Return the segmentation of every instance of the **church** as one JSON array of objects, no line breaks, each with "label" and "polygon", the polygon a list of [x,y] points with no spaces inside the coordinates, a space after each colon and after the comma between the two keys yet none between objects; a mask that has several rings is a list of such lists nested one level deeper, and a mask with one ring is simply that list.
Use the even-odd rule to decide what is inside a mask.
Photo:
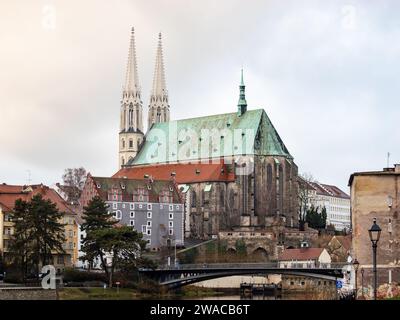
[{"label": "church", "polygon": [[170,120],[170,107],[165,75],[161,34],[159,36],[153,82],[148,108],[147,133],[143,128],[143,106],[141,88],[139,82],[134,32],[132,28],[125,85],[122,94],[119,139],[119,171],[112,177],[117,178],[140,179],[147,177],[159,180],[174,180],[179,186],[185,200],[185,237],[204,239],[216,238],[222,232],[260,232],[278,225],[284,228],[298,228],[298,169],[292,156],[287,149],[264,109],[260,108],[248,109],[242,70],[237,106],[229,113],[179,120]]}]

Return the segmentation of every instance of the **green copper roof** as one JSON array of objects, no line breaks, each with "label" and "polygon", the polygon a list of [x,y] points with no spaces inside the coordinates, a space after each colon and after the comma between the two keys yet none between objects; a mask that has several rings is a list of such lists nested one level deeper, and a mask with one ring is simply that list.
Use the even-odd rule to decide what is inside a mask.
[{"label": "green copper roof", "polygon": [[146,135],[145,142],[137,156],[126,165],[140,165],[184,161],[235,156],[248,154],[285,156],[289,159],[293,159],[276,131],[267,115],[263,109],[249,110],[240,116],[236,113],[229,113],[154,124],[151,129]]}]

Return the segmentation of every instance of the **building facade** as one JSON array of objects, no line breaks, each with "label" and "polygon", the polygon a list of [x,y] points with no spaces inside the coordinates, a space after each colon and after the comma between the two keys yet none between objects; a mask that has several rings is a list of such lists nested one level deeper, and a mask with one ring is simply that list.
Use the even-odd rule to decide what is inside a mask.
[{"label": "building facade", "polygon": [[82,207],[87,206],[91,199],[97,196],[101,197],[109,207],[109,212],[120,224],[130,226],[143,234],[143,238],[148,241],[148,247],[153,250],[157,250],[164,246],[173,245],[184,246],[184,206],[177,184],[172,180],[155,180],[150,177],[139,179],[111,178],[92,177],[89,173],[82,193],[81,202]]},{"label": "building facade", "polygon": [[326,225],[333,225],[337,231],[350,231],[351,225],[350,196],[336,186],[324,184],[317,182],[313,182],[307,181],[308,189],[308,207],[314,206],[314,207],[319,209],[326,208],[327,216]]},{"label": "building facade", "polygon": [[400,165],[395,165],[395,168],[386,168],[381,171],[361,172],[353,173],[350,178],[349,182],[351,197],[352,223],[353,230],[352,237],[352,249],[354,257],[356,257],[360,264],[360,269],[364,268],[364,281],[369,284],[372,283],[372,249],[368,231],[373,223],[374,217],[382,230],[377,250],[378,284],[400,283],[400,226],[399,222],[400,202]]},{"label": "building facade", "polygon": [[64,231],[65,240],[63,244],[64,253],[57,252],[53,252],[53,259],[52,263],[60,274],[66,267],[72,267],[76,262],[77,256],[75,251],[77,244],[77,226],[75,222],[75,218],[76,214],[72,208],[63,200],[55,190],[43,185],[20,186],[1,184],[0,187],[0,251],[6,259],[7,257],[9,244],[14,232],[14,223],[11,218],[11,216],[16,200],[21,199],[28,202],[34,196],[38,194],[42,195],[43,199],[51,201],[56,204],[58,210],[64,214],[60,223],[64,224]]},{"label": "building facade", "polygon": [[329,268],[331,263],[331,258],[329,254],[326,249],[322,248],[315,248],[303,247],[305,248],[288,249],[284,250],[279,256],[278,261],[278,268],[317,268],[321,267],[325,268]]}]

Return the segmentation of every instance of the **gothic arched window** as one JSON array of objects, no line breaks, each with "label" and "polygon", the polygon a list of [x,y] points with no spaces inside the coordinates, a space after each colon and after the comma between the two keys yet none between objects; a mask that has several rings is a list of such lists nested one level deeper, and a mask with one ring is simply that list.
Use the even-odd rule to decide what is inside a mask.
[{"label": "gothic arched window", "polygon": [[193,190],[191,194],[191,207],[193,208],[197,206],[196,192]]},{"label": "gothic arched window", "polygon": [[220,201],[221,207],[225,207],[225,192],[226,191],[222,190],[220,192]]},{"label": "gothic arched window", "polygon": [[272,188],[272,168],[271,164],[268,164],[267,167],[267,178],[266,176],[267,184],[267,189],[268,193],[270,193]]},{"label": "gothic arched window", "polygon": [[278,197],[277,199],[279,211],[281,214],[283,211],[283,202],[284,194],[283,196],[284,186],[284,175],[282,166],[279,166],[279,175],[277,191],[279,196]]},{"label": "gothic arched window", "polygon": [[133,148],[133,139],[130,139],[129,142],[129,148]]}]

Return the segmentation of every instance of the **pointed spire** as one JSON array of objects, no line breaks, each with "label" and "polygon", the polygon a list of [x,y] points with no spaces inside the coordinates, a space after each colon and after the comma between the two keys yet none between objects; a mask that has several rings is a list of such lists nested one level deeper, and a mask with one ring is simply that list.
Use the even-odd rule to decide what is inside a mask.
[{"label": "pointed spire", "polygon": [[124,90],[126,92],[140,92],[139,79],[138,80],[137,61],[136,54],[135,39],[134,28],[132,27],[131,31],[131,35],[129,51],[127,69],[126,76],[126,80]]},{"label": "pointed spire", "polygon": [[240,94],[238,104],[238,116],[240,116],[244,114],[247,110],[247,104],[245,96],[245,87],[243,77],[243,69],[241,69],[241,82],[239,87],[240,91]]},{"label": "pointed spire", "polygon": [[159,33],[159,38],[157,50],[156,61],[153,82],[153,86],[151,94],[152,98],[158,99],[157,98],[163,100],[164,97],[168,98],[167,97],[167,93],[165,77],[162,46],[161,33]]}]

